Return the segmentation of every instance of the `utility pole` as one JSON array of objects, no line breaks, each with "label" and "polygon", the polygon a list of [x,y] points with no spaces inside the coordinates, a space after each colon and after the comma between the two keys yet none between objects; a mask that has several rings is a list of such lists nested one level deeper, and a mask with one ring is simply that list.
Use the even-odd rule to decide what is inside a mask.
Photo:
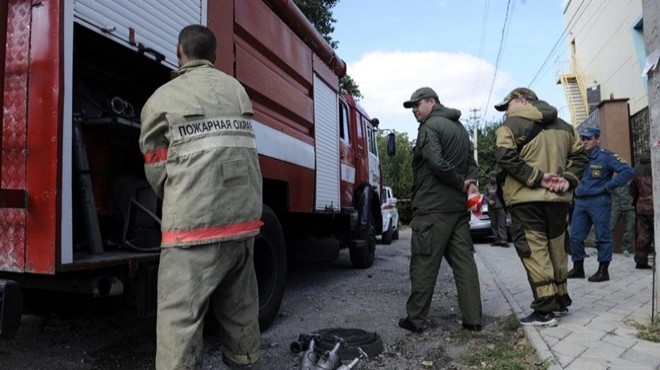
[{"label": "utility pole", "polygon": [[[650,120],[650,146],[652,166],[652,170],[654,201],[654,228],[655,230],[654,241],[656,252],[654,255],[653,268],[652,305],[651,320],[655,322],[660,322],[658,318],[660,314],[660,274],[658,271],[658,255],[657,251],[660,244],[660,197],[657,196],[660,192],[660,94],[660,69],[657,65],[655,70],[647,72],[648,80],[649,116]],[[643,0],[643,8],[644,24],[648,25],[644,30],[645,43],[646,49],[651,53],[660,49],[660,27],[658,26],[660,21],[660,4],[654,0]]]},{"label": "utility pole", "polygon": [[478,118],[477,114],[480,110],[480,109],[473,108],[468,110],[472,113],[471,121],[472,119],[473,128],[474,150],[474,158],[478,166]]}]

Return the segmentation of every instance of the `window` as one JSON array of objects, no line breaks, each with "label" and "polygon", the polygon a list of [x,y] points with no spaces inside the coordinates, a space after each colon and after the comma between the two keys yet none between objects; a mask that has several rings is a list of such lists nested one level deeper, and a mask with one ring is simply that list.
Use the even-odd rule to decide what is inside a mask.
[{"label": "window", "polygon": [[350,144],[350,133],[349,129],[348,110],[346,106],[342,101],[339,105],[340,117],[340,137],[348,144]]}]

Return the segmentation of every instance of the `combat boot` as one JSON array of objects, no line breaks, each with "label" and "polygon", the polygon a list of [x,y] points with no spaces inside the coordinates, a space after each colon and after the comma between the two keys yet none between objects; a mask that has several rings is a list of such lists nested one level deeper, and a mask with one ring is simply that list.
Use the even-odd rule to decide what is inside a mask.
[{"label": "combat boot", "polygon": [[609,262],[601,262],[597,271],[595,274],[588,278],[588,281],[593,282],[598,282],[609,281],[609,274],[608,272]]},{"label": "combat boot", "polygon": [[573,263],[573,267],[568,273],[567,278],[585,278],[585,274],[583,265],[585,261],[576,261]]}]

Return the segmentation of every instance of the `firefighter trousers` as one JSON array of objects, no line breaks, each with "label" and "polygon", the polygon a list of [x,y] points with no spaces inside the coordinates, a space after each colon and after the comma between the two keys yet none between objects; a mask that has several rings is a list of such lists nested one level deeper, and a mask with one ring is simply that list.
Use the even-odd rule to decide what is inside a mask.
[{"label": "firefighter trousers", "polygon": [[414,217],[411,223],[412,233],[410,270],[411,286],[411,292],[406,306],[408,318],[414,325],[421,326],[427,319],[442,258],[446,258],[453,271],[458,295],[458,303],[462,316],[463,324],[474,325],[481,325],[482,309],[478,272],[473,253],[474,249],[469,228],[469,212],[458,212],[437,213]]},{"label": "firefighter trousers", "polygon": [[567,253],[568,249],[568,241],[566,236],[568,203],[537,202],[511,205],[510,211],[512,220],[511,233],[516,250],[525,268],[534,299],[530,306],[535,311],[547,312],[556,311],[570,306],[571,302],[567,289],[568,261]]},{"label": "firefighter trousers", "polygon": [[255,363],[259,357],[260,345],[260,333],[258,321],[258,293],[256,277],[253,263],[254,237],[246,239],[185,247],[168,247],[161,250],[158,281],[157,341],[156,370],[183,369],[202,369],[203,323],[211,299],[214,309],[213,313],[219,324],[223,352],[231,360],[240,364]]}]

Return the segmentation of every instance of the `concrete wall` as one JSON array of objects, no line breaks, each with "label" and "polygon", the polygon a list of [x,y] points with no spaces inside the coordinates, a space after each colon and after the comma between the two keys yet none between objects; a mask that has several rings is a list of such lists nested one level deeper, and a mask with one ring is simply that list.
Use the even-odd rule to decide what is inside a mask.
[{"label": "concrete wall", "polygon": [[[653,183],[655,223],[654,221],[656,255],[654,264],[655,272],[654,292],[655,311],[653,317],[656,321],[660,320],[658,315],[660,312],[660,298],[659,294],[660,280],[660,273],[658,273],[658,261],[657,254],[660,243],[660,195],[660,162],[660,66],[658,66],[654,72],[650,75],[648,80],[650,124],[650,141],[652,165],[654,184]],[[650,54],[657,50],[660,50],[660,3],[656,0],[644,0],[643,7],[646,27],[645,32],[645,39],[646,47]]]},{"label": "concrete wall", "polygon": [[645,55],[643,32],[634,28],[642,18],[642,0],[605,0],[593,1],[571,0],[564,11],[564,21],[567,28],[567,39],[570,57],[575,56],[580,70],[583,75],[586,88],[599,84],[601,88],[601,99],[605,100],[611,97],[616,99],[623,98],[629,99],[630,113],[635,114],[648,105],[646,82],[641,78]]}]

